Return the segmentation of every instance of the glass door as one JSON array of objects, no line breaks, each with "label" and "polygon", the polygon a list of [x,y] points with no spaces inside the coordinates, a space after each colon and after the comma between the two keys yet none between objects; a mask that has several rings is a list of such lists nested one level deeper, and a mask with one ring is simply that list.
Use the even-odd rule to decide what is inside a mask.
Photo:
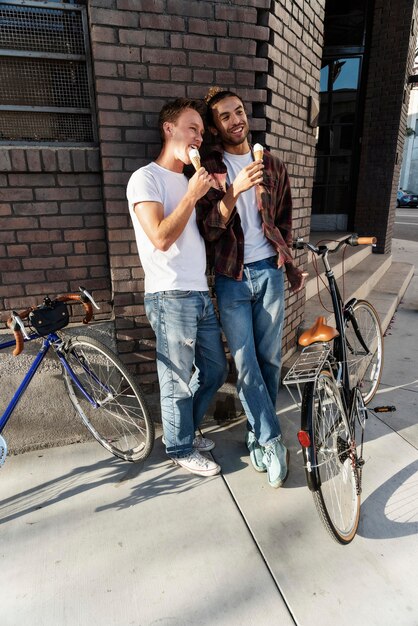
[{"label": "glass door", "polygon": [[312,200],[312,230],[346,230],[353,198],[353,158],[356,146],[356,126],[357,108],[362,56],[339,56],[334,58],[324,58],[321,72],[320,91],[320,107],[316,167]]}]

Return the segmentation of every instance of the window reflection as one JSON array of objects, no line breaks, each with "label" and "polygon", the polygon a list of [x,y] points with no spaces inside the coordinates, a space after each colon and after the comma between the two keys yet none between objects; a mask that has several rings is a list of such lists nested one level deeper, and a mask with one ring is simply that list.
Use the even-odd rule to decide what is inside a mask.
[{"label": "window reflection", "polygon": [[[324,54],[320,79],[320,105],[316,168],[313,193],[313,214],[350,214],[350,204],[355,196],[353,170],[357,168],[357,156],[356,123],[361,71],[366,39],[366,18],[370,0],[326,0],[325,13],[324,46]],[[327,221],[317,221],[322,225]],[[343,220],[335,223],[342,224]]]},{"label": "window reflection", "polygon": [[348,195],[351,171],[352,156],[354,145],[355,122],[361,58],[344,56],[336,58],[324,60],[321,72],[320,89],[320,105],[319,126],[313,207],[315,213],[345,213],[347,209]]}]

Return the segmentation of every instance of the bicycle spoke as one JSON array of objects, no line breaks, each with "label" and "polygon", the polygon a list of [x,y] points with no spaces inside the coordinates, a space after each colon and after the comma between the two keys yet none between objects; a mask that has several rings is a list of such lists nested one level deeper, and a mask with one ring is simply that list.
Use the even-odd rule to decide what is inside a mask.
[{"label": "bicycle spoke", "polygon": [[85,337],[79,337],[71,340],[67,351],[69,363],[80,384],[94,401],[95,405],[91,404],[66,371],[66,381],[71,400],[86,425],[98,441],[114,454],[128,460],[138,461],[147,457],[151,449],[154,436],[154,428],[144,401],[136,385],[120,360],[99,342]]}]

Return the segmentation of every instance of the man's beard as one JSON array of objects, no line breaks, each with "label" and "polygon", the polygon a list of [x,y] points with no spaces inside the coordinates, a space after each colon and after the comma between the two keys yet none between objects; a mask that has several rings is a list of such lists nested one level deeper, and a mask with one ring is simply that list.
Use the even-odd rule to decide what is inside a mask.
[{"label": "man's beard", "polygon": [[220,133],[220,137],[223,144],[225,144],[233,146],[238,146],[245,142],[247,140],[249,133],[249,127],[250,126],[246,125],[243,130],[244,134],[239,138],[235,137],[232,135],[225,132]]}]

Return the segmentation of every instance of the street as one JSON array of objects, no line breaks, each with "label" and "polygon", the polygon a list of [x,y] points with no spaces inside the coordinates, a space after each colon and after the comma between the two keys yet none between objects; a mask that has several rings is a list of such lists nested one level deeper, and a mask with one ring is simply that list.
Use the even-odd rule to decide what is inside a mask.
[{"label": "street", "polygon": [[418,208],[409,208],[401,207],[396,209],[396,216],[393,237],[399,239],[403,239],[411,241],[418,242]]}]

